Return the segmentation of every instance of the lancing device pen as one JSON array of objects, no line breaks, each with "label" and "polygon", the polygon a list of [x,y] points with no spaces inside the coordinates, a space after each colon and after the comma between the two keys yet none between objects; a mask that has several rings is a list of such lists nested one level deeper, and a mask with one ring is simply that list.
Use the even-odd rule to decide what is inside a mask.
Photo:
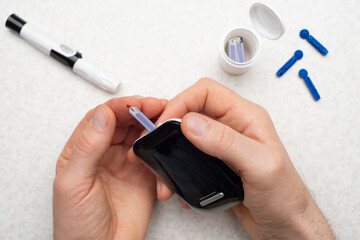
[{"label": "lancing device pen", "polygon": [[100,66],[88,59],[82,57],[82,54],[61,43],[51,36],[34,26],[26,22],[15,14],[11,14],[8,18],[5,25],[19,34],[21,37],[44,53],[51,56],[65,65],[71,67],[73,71],[77,74],[101,88],[112,93],[116,93],[119,89],[120,83],[113,75]]}]

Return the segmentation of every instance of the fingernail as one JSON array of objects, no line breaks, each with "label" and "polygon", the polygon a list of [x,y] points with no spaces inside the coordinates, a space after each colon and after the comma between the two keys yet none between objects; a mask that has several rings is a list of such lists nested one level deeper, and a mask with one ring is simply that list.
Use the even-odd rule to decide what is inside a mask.
[{"label": "fingernail", "polygon": [[159,181],[157,181],[157,193],[160,193],[161,189],[161,185]]},{"label": "fingernail", "polygon": [[194,135],[199,136],[203,135],[207,126],[207,121],[203,118],[197,115],[190,115],[187,121],[187,124],[189,129]]},{"label": "fingernail", "polygon": [[145,96],[138,95],[134,95],[133,98],[139,99],[143,99],[144,97]]},{"label": "fingernail", "polygon": [[105,129],[108,123],[108,121],[107,116],[105,110],[101,107],[97,107],[99,108],[96,108],[92,118],[92,123],[97,129],[101,130]]}]

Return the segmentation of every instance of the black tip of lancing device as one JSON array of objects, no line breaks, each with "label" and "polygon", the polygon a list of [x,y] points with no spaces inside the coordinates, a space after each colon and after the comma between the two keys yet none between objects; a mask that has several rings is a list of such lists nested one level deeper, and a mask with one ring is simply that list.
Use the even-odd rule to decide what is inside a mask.
[{"label": "black tip of lancing device", "polygon": [[26,21],[25,21],[19,17],[15,14],[11,14],[6,21],[5,26],[10,29],[11,29],[19,34],[22,28],[26,23]]}]

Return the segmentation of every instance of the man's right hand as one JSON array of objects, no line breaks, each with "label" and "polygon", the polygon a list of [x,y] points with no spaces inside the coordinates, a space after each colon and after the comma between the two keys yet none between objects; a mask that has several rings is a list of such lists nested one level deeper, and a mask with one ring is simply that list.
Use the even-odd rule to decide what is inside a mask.
[{"label": "man's right hand", "polygon": [[[311,196],[303,182],[294,168],[288,155],[277,134],[271,119],[265,109],[241,97],[231,90],[213,80],[207,79],[202,79],[167,103],[166,109],[157,122],[162,122],[171,118],[182,118],[181,129],[185,136],[198,148],[206,153],[222,160],[238,173],[242,178],[245,195],[244,202],[232,208],[247,231],[256,239],[334,239],[334,236],[327,222]],[[172,193],[167,186],[158,180],[158,199],[165,200],[171,197]]]}]

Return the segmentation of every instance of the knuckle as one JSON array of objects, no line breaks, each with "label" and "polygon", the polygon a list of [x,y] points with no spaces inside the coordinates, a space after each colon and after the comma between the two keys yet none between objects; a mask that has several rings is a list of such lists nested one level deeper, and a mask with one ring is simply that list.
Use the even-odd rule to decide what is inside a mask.
[{"label": "knuckle", "polygon": [[215,81],[207,77],[202,77],[204,78],[200,78],[197,82],[197,84],[203,85],[202,84],[206,85],[210,84],[214,82]]},{"label": "knuckle", "polygon": [[93,153],[96,152],[96,148],[91,142],[89,137],[82,133],[83,134],[80,134],[79,138],[75,143],[75,148],[78,149],[79,154],[83,154],[84,156],[88,156],[88,155]]},{"label": "knuckle", "polygon": [[72,153],[70,153],[65,156],[64,152],[63,151],[60,155],[56,164],[56,175],[60,173],[60,172],[65,166],[68,160],[67,156],[68,156]]},{"label": "knuckle", "polygon": [[267,110],[263,107],[259,105],[256,104],[253,112],[249,120],[249,126],[251,126],[251,132],[250,137],[255,139],[261,142],[265,141],[264,137],[265,138],[273,127],[273,123],[271,119],[270,115]]},{"label": "knuckle", "polygon": [[67,191],[69,188],[68,184],[64,180],[61,176],[56,176],[53,182],[53,191],[57,193],[62,193],[67,192]]},{"label": "knuckle", "polygon": [[224,125],[219,133],[219,135],[214,139],[217,139],[218,147],[219,151],[223,152],[227,152],[232,150],[234,147],[236,141],[236,137],[235,134],[232,133],[230,127]]},{"label": "knuckle", "polygon": [[263,118],[270,119],[270,115],[267,110],[263,107],[259,105],[257,105],[258,112],[259,116],[261,116]]},{"label": "knuckle", "polygon": [[284,159],[282,155],[279,151],[272,149],[268,151],[267,156],[266,166],[263,168],[265,176],[271,176],[271,177],[275,176],[279,176],[283,171],[285,167],[285,163]]}]

